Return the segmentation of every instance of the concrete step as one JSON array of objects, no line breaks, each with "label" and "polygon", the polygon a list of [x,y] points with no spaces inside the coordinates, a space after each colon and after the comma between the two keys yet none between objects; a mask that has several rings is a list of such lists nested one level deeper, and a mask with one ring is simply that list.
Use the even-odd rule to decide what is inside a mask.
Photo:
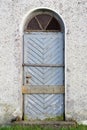
[{"label": "concrete step", "polygon": [[77,123],[73,121],[16,121],[11,124],[16,125],[21,125],[25,126],[34,125],[32,126],[37,125],[49,127],[56,127],[60,128],[61,127],[66,127],[64,128],[69,127],[76,127],[77,125]]}]

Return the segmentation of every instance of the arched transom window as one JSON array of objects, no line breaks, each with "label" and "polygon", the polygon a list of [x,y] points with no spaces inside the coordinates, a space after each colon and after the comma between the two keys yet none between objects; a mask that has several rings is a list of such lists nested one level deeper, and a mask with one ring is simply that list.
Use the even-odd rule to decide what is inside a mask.
[{"label": "arched transom window", "polygon": [[41,31],[59,31],[60,32],[61,31],[61,27],[58,21],[55,17],[48,14],[37,14],[37,15],[30,19],[28,23],[25,31],[38,31],[36,30]]}]

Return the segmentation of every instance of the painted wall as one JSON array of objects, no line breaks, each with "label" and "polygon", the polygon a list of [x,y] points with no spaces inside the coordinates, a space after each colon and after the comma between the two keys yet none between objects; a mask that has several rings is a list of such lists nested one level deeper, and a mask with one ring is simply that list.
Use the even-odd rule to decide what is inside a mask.
[{"label": "painted wall", "polygon": [[23,22],[26,14],[31,10],[37,7],[48,7],[57,12],[62,16],[66,25],[66,51],[65,55],[66,59],[66,75],[65,106],[65,111],[66,119],[71,120],[69,119],[73,119],[79,122],[85,120],[87,120],[87,59],[86,61],[87,55],[87,35],[86,37],[87,31],[87,4],[86,0],[72,0],[74,1],[68,0],[60,0],[62,1],[56,0],[29,0],[0,0],[0,124],[2,124],[10,122],[12,118],[18,116],[22,117],[22,94],[21,92],[22,82],[22,32]]}]

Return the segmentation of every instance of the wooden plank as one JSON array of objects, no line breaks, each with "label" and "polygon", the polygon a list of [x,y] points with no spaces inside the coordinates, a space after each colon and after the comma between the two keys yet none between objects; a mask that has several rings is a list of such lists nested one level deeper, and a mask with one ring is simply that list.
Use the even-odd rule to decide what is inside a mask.
[{"label": "wooden plank", "polygon": [[27,66],[38,67],[64,67],[64,64],[23,64],[23,66]]},{"label": "wooden plank", "polygon": [[22,93],[25,94],[58,94],[59,93],[60,94],[65,93],[65,89],[64,86],[61,86],[57,85],[59,86],[55,86],[51,85],[53,86],[45,85],[47,86],[43,85],[32,85],[28,86],[23,86],[22,89]]}]

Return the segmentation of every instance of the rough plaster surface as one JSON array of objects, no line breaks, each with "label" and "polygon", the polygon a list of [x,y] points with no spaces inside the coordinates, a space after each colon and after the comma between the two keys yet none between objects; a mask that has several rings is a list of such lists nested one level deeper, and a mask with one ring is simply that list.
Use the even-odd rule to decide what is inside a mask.
[{"label": "rough plaster surface", "polygon": [[40,7],[46,7],[56,11],[62,16],[66,25],[66,55],[65,53],[66,59],[66,81],[65,102],[65,115],[67,120],[73,119],[74,120],[78,121],[87,120],[87,35],[87,1],[85,0],[60,0],[62,1],[56,0],[4,0],[0,0],[0,123],[2,124],[7,123],[13,118],[17,115],[18,116],[22,117],[22,95],[21,91],[22,83],[22,33],[21,31],[23,19],[28,12],[32,9]]}]

